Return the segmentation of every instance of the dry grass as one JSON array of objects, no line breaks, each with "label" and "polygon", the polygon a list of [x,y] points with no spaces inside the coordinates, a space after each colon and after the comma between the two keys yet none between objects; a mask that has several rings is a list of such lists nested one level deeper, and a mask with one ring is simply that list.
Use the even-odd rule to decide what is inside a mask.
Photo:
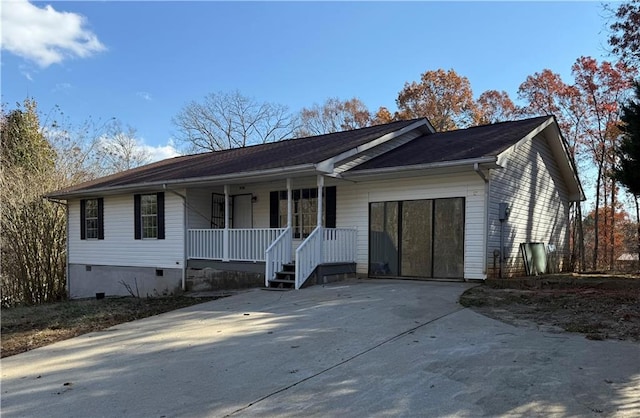
[{"label": "dry grass", "polygon": [[216,299],[219,297],[203,297],[197,298],[182,296],[175,297],[140,299],[131,297],[66,301],[44,305],[19,307],[2,309],[1,324],[1,357],[13,355],[86,333],[101,330],[122,323],[151,316],[192,305]]},{"label": "dry grass", "polygon": [[559,275],[535,278],[495,281],[488,281],[485,285],[470,289],[461,296],[460,303],[490,317],[521,326],[533,326],[547,330],[559,330],[580,333],[591,339],[612,339],[640,341],[640,277],[594,276]]}]

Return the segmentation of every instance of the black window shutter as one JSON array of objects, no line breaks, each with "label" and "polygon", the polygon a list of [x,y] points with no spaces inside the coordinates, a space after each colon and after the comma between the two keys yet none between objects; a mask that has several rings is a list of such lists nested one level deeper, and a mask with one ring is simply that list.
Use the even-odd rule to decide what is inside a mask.
[{"label": "black window shutter", "polygon": [[81,200],[80,203],[80,236],[81,240],[85,240],[86,238],[86,200]]},{"label": "black window shutter", "polygon": [[134,238],[137,240],[141,239],[141,194],[135,194],[134,197]]},{"label": "black window shutter", "polygon": [[325,198],[326,202],[325,205],[325,227],[330,228],[336,228],[336,186],[325,187]]},{"label": "black window shutter", "polygon": [[103,198],[99,198],[97,199],[98,209],[98,239],[100,240],[104,240],[104,205]]},{"label": "black window shutter", "polygon": [[158,234],[157,239],[165,239],[165,223],[164,196],[164,192],[157,192],[157,220]]},{"label": "black window shutter", "polygon": [[271,191],[270,194],[270,228],[279,228],[279,195],[278,191]]}]

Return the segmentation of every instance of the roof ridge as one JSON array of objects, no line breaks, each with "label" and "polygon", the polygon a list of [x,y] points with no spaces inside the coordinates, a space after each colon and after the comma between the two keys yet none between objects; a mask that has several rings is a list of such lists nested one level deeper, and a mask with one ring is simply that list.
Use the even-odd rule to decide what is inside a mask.
[{"label": "roof ridge", "polygon": [[265,146],[271,146],[274,144],[278,144],[292,141],[309,140],[338,134],[355,133],[355,132],[388,126],[405,123],[408,125],[419,120],[428,119],[424,117],[420,117],[420,118],[406,119],[394,121],[388,123],[373,125],[352,129],[302,137],[295,137],[287,138],[277,141],[267,142],[256,144],[251,144],[243,146],[212,151],[208,151],[183,155],[181,157],[190,157],[214,154],[228,153],[242,149],[245,150]]}]

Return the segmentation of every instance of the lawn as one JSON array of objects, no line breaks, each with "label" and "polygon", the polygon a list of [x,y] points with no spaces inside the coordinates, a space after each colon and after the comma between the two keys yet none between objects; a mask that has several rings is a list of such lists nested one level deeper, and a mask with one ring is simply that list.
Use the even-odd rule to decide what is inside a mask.
[{"label": "lawn", "polygon": [[587,338],[596,340],[611,339],[640,341],[640,276],[604,275],[583,275],[567,274],[518,279],[489,280],[483,285],[470,289],[461,296],[460,303],[484,315],[518,326],[532,326],[542,330],[554,332],[574,332],[584,334]]},{"label": "lawn", "polygon": [[162,298],[139,298],[127,297],[66,301],[36,306],[25,306],[2,309],[1,332],[1,357],[13,355],[86,333],[101,330],[122,323],[151,316],[219,298],[219,297],[196,297],[177,296]]},{"label": "lawn", "polygon": [[[614,339],[640,341],[640,276],[584,275],[554,275],[533,278],[490,280],[465,292],[460,299],[461,304],[487,316],[518,326],[531,326],[545,331],[582,333],[589,339]],[[1,325],[1,357],[13,355],[86,333],[100,330],[119,324],[223,297],[195,297],[178,296],[163,298],[138,298],[128,297],[66,301],[44,305],[3,309]]]}]

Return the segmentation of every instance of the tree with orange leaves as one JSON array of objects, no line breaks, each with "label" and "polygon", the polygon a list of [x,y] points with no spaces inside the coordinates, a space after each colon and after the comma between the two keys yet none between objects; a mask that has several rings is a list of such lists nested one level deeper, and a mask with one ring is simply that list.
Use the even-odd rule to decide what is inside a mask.
[{"label": "tree with orange leaves", "polygon": [[426,117],[438,132],[447,131],[470,126],[477,120],[477,108],[469,81],[466,77],[460,76],[452,69],[448,70],[439,69],[434,71],[427,71],[422,74],[419,82],[405,83],[404,87],[400,92],[396,101],[398,108],[397,119],[408,119]]},{"label": "tree with orange leaves", "polygon": [[343,130],[348,130],[361,128],[371,125],[372,119],[369,110],[363,102],[359,99],[355,97],[344,101],[337,98],[329,98],[321,105],[315,104],[308,108],[303,108],[300,112],[299,116],[300,124],[296,130],[295,137],[303,137],[331,133]]},{"label": "tree with orange leaves", "polygon": [[[580,57],[572,67],[572,74],[575,80],[575,86],[585,106],[585,144],[597,169],[596,182],[596,194],[594,220],[594,249],[591,269],[597,269],[598,264],[600,236],[599,232],[600,224],[599,220],[601,199],[607,204],[607,192],[611,193],[609,205],[614,209],[616,205],[617,188],[615,179],[608,174],[612,171],[615,158],[615,153],[620,134],[620,118],[619,105],[629,92],[632,85],[634,70],[621,62],[613,64],[604,60],[600,65],[593,57]],[[613,211],[608,225],[606,215],[604,225],[609,232],[612,242],[615,228],[615,217]],[[611,182],[607,190],[606,182],[608,178]],[[610,256],[610,264],[613,268],[613,256]]]},{"label": "tree with orange leaves", "polygon": [[482,93],[477,100],[478,114],[477,124],[486,124],[512,120],[518,115],[518,109],[505,91],[489,90]]}]

